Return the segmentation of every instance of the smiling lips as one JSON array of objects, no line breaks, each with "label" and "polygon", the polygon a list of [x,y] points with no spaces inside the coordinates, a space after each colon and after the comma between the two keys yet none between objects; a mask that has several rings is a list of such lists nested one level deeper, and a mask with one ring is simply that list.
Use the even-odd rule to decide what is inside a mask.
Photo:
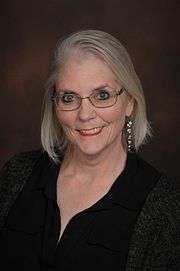
[{"label": "smiling lips", "polygon": [[100,134],[98,133],[102,133],[101,132],[104,127],[96,127],[92,129],[85,129],[77,130],[81,136],[94,136]]}]

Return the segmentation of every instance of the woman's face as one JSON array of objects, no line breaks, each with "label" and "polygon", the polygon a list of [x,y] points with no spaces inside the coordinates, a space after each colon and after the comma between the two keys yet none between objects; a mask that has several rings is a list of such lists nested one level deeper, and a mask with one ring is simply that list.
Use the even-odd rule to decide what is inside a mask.
[{"label": "woman's face", "polygon": [[[117,102],[112,107],[102,108],[97,108],[92,105],[88,99],[83,99],[80,107],[73,111],[61,111],[56,106],[56,113],[59,121],[68,139],[76,149],[87,155],[96,155],[102,153],[105,149],[110,151],[117,147],[117,148],[122,147],[122,131],[125,121],[125,116],[130,116],[133,109],[133,103],[127,95],[125,91],[119,96],[117,96]],[[107,65],[100,59],[90,54],[84,54],[71,53],[65,65],[61,68],[58,79],[56,83],[56,91],[74,91],[82,97],[86,97],[90,95],[92,91],[103,86],[108,89],[112,88],[117,90],[121,89],[116,80],[114,75]]]}]

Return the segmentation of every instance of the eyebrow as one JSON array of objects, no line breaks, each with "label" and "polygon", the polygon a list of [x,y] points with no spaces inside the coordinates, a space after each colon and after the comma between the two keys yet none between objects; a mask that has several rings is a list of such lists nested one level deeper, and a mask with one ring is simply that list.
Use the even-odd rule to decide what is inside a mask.
[{"label": "eyebrow", "polygon": [[[67,89],[56,89],[58,90],[54,90],[58,92],[63,92],[74,93],[78,94],[75,90]],[[101,89],[106,87],[113,88],[107,84],[103,84],[93,89],[91,89],[91,92]]]},{"label": "eyebrow", "polygon": [[98,87],[92,90],[92,91],[101,89],[106,87],[113,88],[107,84],[102,84],[104,85],[101,85]]}]

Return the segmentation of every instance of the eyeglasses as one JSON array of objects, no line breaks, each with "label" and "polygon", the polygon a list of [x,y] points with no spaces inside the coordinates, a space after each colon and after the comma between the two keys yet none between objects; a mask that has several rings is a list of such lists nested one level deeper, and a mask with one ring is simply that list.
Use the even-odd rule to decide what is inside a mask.
[{"label": "eyeglasses", "polygon": [[83,99],[88,99],[93,106],[97,108],[105,108],[113,106],[117,101],[117,97],[122,94],[124,90],[122,87],[120,90],[116,90],[112,88],[108,87],[105,87],[101,89],[95,89],[90,95],[86,97],[82,97],[78,94],[72,91],[56,91],[55,89],[51,97],[51,100],[54,101],[59,111],[73,111],[78,109],[81,105]]}]

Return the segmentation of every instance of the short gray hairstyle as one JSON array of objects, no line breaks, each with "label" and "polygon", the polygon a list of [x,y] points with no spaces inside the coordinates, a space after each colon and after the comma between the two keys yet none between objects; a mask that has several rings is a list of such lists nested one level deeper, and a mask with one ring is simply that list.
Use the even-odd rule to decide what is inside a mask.
[{"label": "short gray hairstyle", "polygon": [[83,52],[90,53],[102,59],[109,67],[116,76],[117,80],[130,96],[134,99],[133,126],[132,126],[134,138],[134,148],[137,153],[141,145],[145,144],[152,135],[152,129],[147,119],[145,99],[140,81],[136,73],[128,52],[120,42],[120,41],[111,35],[105,32],[97,30],[82,30],[71,34],[59,40],[56,47],[49,66],[49,72],[46,84],[45,85],[45,92],[43,104],[41,132],[41,139],[42,147],[55,162],[59,162],[59,154],[64,152],[68,146],[68,142],[61,126],[58,121],[51,98],[52,92],[60,72],[60,69],[66,61],[72,49],[77,49]]}]

